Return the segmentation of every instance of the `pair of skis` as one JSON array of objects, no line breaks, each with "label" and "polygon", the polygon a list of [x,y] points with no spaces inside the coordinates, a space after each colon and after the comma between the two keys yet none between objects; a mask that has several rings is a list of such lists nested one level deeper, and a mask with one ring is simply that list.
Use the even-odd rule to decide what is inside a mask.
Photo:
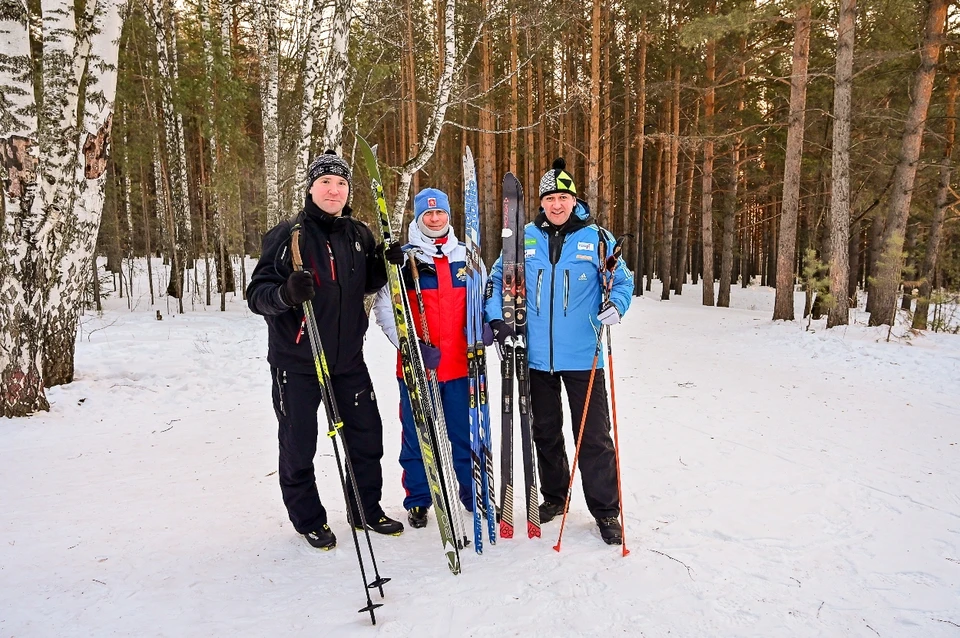
[{"label": "pair of skis", "polygon": [[475,550],[479,555],[483,550],[483,523],[486,519],[489,543],[495,544],[497,539],[496,522],[496,510],[492,494],[494,490],[492,444],[486,388],[486,352],[482,337],[483,324],[484,287],[481,254],[481,241],[479,207],[475,166],[471,149],[467,146],[463,160],[466,259],[467,277],[467,350],[469,385],[469,415],[472,469],[474,541]]},{"label": "pair of skis", "polygon": [[[458,531],[459,510],[453,509],[450,489],[455,478],[443,470],[449,467],[449,447],[442,407],[429,382],[416,335],[410,303],[401,276],[399,267],[387,263],[388,284],[396,323],[403,375],[408,391],[419,444],[444,551],[450,571],[457,575],[461,569],[459,550],[465,546],[466,540]],[[392,232],[379,170],[374,151],[364,139],[357,136],[358,145],[366,167],[378,212],[384,246],[388,247],[396,241]]]},{"label": "pair of skis", "polygon": [[513,504],[513,451],[514,379],[517,386],[517,401],[520,423],[528,538],[541,537],[536,476],[536,463],[532,437],[532,413],[530,407],[530,384],[526,332],[526,292],[524,258],[525,219],[521,184],[514,174],[508,172],[504,177],[502,190],[503,242],[501,261],[502,277],[503,321],[513,329],[515,336],[504,342],[502,368],[501,510],[500,535],[504,538],[512,538],[514,533]]}]

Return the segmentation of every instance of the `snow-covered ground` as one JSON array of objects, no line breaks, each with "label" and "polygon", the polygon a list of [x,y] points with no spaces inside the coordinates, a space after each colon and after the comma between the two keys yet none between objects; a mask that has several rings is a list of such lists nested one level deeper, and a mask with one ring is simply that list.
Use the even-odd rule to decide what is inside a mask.
[{"label": "snow-covered ground", "polygon": [[[733,309],[702,308],[699,286],[686,286],[682,296],[662,303],[656,291],[638,299],[613,335],[628,557],[601,542],[577,484],[560,554],[553,550],[559,523],[546,524],[543,538],[502,540],[481,556],[465,551],[461,576],[446,570],[435,526],[373,539],[381,574],[391,578],[375,628],[358,610],[365,600],[329,445],[324,439],[317,459],[320,485],[340,547],[331,553],[314,550],[291,528],[280,499],[264,323],[236,296],[225,314],[200,306],[182,315],[171,313],[164,299],[153,308],[138,282],[136,311],[128,311],[126,300],[109,299],[104,314],[83,317],[73,384],[50,390],[51,413],[0,424],[0,636],[528,636],[960,636],[960,336],[893,332],[856,325],[827,332],[822,322],[771,323],[772,289],[733,289]],[[384,509],[403,521],[394,351],[374,326],[366,352],[385,419]],[[491,365],[494,406],[499,396],[495,357]]]}]

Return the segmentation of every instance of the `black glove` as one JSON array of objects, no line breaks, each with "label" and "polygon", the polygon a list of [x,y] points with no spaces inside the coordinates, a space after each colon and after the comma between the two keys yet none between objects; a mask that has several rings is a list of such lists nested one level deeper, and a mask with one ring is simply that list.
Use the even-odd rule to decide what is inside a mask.
[{"label": "black glove", "polygon": [[440,349],[419,340],[419,346],[425,369],[436,370],[440,364],[441,354]]},{"label": "black glove", "polygon": [[[406,257],[399,242],[394,242],[389,247],[384,250],[384,254],[386,261],[390,264],[397,266],[403,266]],[[383,245],[381,243],[381,250]]]},{"label": "black glove", "polygon": [[493,332],[493,336],[502,349],[505,345],[508,338],[512,341],[516,336],[515,330],[501,319],[496,319],[489,322],[490,327]]},{"label": "black glove", "polygon": [[281,300],[289,306],[294,306],[299,305],[306,301],[314,299],[315,293],[313,277],[312,271],[307,270],[293,272],[288,278],[286,282],[280,287],[280,294]]}]

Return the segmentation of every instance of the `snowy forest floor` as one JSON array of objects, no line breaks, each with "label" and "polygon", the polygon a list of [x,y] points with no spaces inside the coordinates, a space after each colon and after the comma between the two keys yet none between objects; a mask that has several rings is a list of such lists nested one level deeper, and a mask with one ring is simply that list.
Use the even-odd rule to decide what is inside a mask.
[{"label": "snowy forest floor", "polygon": [[[164,298],[153,308],[138,281],[136,311],[111,296],[104,312],[84,315],[77,344],[75,383],[49,390],[51,413],[0,423],[0,636],[498,636],[960,636],[960,336],[893,330],[866,327],[862,311],[850,327],[825,331],[824,321],[771,322],[773,289],[733,288],[731,309],[701,307],[699,286],[685,286],[683,295],[661,303],[657,286],[635,303],[613,335],[628,557],[601,542],[577,482],[561,553],[553,552],[560,521],[544,525],[544,538],[502,540],[481,555],[465,551],[461,576],[447,572],[432,514],[429,528],[373,539],[382,575],[390,577],[376,627],[355,611],[365,604],[330,445],[321,437],[317,478],[340,547],[331,553],[311,549],[288,522],[277,484],[276,422],[271,408],[265,325],[238,296],[229,298],[227,313],[199,306],[183,315],[169,312]],[[394,349],[374,325],[365,348],[385,424],[384,509],[403,521]],[[499,441],[498,361],[490,361],[495,447]]]}]

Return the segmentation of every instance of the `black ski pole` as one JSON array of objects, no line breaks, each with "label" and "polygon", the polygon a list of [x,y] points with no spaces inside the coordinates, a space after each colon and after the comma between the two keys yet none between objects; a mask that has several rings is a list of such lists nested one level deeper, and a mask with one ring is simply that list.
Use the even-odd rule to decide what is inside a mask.
[{"label": "black ski pole", "polygon": [[[349,507],[349,499],[348,482],[352,489],[367,542],[375,577],[374,581],[367,583],[365,568],[355,525],[350,525],[366,595],[367,605],[357,613],[369,612],[374,626],[376,622],[374,610],[383,605],[373,603],[368,590],[377,588],[383,599],[383,585],[391,579],[380,576],[362,505],[346,440],[341,431],[343,425],[330,383],[330,376],[311,301],[307,300],[302,305],[319,384],[328,424],[328,434],[332,442],[339,475],[346,505]],[[291,251],[293,266],[296,271],[303,271],[303,266],[299,245],[300,229],[299,223],[291,231]],[[337,440],[338,433],[343,446],[346,475]]]}]

